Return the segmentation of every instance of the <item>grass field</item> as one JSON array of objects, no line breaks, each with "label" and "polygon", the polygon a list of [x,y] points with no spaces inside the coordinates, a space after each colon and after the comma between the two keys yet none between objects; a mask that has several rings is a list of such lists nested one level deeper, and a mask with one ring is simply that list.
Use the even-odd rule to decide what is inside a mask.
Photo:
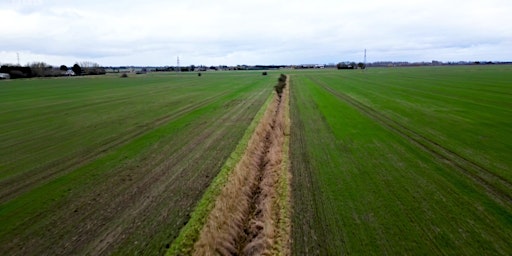
[{"label": "grass field", "polygon": [[195,74],[152,74],[122,79],[117,76],[5,81],[0,84],[0,250],[5,255],[77,254],[163,254],[166,248],[189,218],[188,214],[241,138],[256,113],[271,93],[277,75],[262,76],[259,72],[235,73],[207,73],[200,77]]},{"label": "grass field", "polygon": [[291,145],[294,208],[293,249],[295,255],[386,254],[418,254],[509,255],[512,251],[512,159],[510,155],[512,151],[512,66],[468,67],[394,68],[370,69],[364,72],[354,71],[330,71],[300,72],[291,74],[291,110],[292,122]]},{"label": "grass field", "polygon": [[[116,75],[92,77],[0,81],[0,255],[134,255],[164,255],[172,245],[177,255],[192,244],[187,237],[196,237],[231,171],[236,164],[235,159],[242,159],[267,106],[279,73],[288,74],[289,94],[284,107],[290,118],[290,132],[284,131],[284,162],[283,173],[290,165],[292,198],[291,254],[296,255],[441,255],[512,255],[512,103],[512,65],[481,66],[390,68],[371,68],[367,70],[282,70],[263,77],[260,72],[204,72],[200,78],[194,73],[156,73],[120,78]],[[265,169],[271,146],[269,133],[265,133],[258,159],[258,173]],[[258,201],[260,185],[250,185],[257,188],[251,201]],[[271,199],[286,201],[281,191]],[[270,122],[261,126],[274,129],[275,125]],[[258,210],[251,203],[256,221]],[[287,114],[282,114],[286,124]]]}]

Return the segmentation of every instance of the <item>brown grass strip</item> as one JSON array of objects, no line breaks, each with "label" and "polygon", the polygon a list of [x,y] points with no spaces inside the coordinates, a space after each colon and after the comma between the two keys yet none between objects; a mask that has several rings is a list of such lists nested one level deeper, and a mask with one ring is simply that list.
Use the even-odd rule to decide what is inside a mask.
[{"label": "brown grass strip", "polygon": [[243,157],[237,165],[218,198],[194,247],[193,255],[288,255],[290,251],[289,240],[290,224],[289,217],[290,213],[288,156],[288,140],[287,135],[289,130],[288,107],[288,85],[282,93],[275,95],[250,140]]},{"label": "brown grass strip", "polygon": [[291,194],[291,175],[289,157],[289,150],[290,128],[291,122],[289,113],[289,97],[290,77],[286,76],[286,84],[282,96],[282,110],[284,130],[283,129],[284,134],[282,152],[283,157],[280,168],[280,172],[277,187],[277,200],[274,201],[274,205],[276,220],[275,226],[276,228],[275,242],[272,249],[272,255],[291,255],[291,215],[292,211]]}]

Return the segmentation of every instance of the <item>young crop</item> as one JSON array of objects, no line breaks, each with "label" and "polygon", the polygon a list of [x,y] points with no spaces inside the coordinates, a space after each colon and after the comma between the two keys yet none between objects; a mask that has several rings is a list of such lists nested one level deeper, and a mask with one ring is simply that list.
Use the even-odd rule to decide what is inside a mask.
[{"label": "young crop", "polygon": [[504,169],[511,169],[512,163],[502,153],[511,151],[505,145],[512,145],[509,127],[498,121],[512,119],[512,113],[505,106],[510,100],[510,88],[502,79],[511,79],[510,66],[477,68],[461,67],[394,69],[370,69],[365,72],[321,71],[292,73],[291,78],[292,87],[291,107],[292,111],[291,150],[294,208],[292,236],[294,253],[299,255],[316,254],[323,255],[346,254],[472,254],[505,254],[512,249],[509,242],[512,238],[511,175]]},{"label": "young crop", "polygon": [[94,78],[88,77],[73,79],[15,80],[3,86],[0,96],[1,123],[0,128],[0,251],[7,255],[36,255],[117,254],[122,255],[145,254],[163,254],[171,241],[188,221],[195,205],[241,138],[257,112],[266,100],[273,82],[250,73],[243,75],[228,72],[221,74],[210,74],[207,79],[197,79],[196,74],[154,73],[122,81],[117,74]]}]

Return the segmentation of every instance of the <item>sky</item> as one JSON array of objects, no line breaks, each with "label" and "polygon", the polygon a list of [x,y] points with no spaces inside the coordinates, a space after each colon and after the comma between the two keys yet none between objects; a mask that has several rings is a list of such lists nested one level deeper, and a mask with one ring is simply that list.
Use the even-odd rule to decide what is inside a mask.
[{"label": "sky", "polygon": [[179,55],[180,65],[254,65],[325,64],[346,61],[364,62],[364,49],[367,49],[367,61],[406,61],[410,62],[429,61],[512,61],[512,1],[508,0],[385,0],[256,0],[197,0],[193,1],[157,0],[132,0],[116,1],[94,0],[80,1],[58,0],[0,0],[0,63],[19,63],[23,65],[34,62],[43,62],[53,65],[72,65],[77,62],[90,61],[105,66],[175,66]]}]

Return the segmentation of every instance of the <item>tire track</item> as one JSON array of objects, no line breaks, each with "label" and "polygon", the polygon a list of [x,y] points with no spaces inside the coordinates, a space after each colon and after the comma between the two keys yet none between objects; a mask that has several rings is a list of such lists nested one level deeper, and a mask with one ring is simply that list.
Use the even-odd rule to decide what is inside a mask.
[{"label": "tire track", "polygon": [[[163,233],[166,225],[173,226],[169,222],[179,221],[178,226],[182,224],[197,198],[209,183],[210,177],[214,177],[216,168],[212,167],[214,161],[204,161],[204,157],[212,155],[216,157],[225,153],[215,153],[218,147],[223,148],[234,143],[225,137],[233,134],[231,127],[223,124],[227,119],[234,123],[246,121],[251,108],[247,106],[261,101],[264,90],[261,90],[233,106],[226,107],[225,112],[218,119],[202,122],[194,129],[189,131],[189,136],[174,140],[173,144],[161,149],[161,151],[150,155],[138,164],[116,167],[111,173],[104,175],[103,180],[92,189],[86,189],[75,193],[72,199],[59,206],[51,215],[44,216],[44,224],[39,230],[45,229],[45,239],[41,239],[36,232],[25,232],[21,238],[0,246],[0,251],[4,249],[19,252],[24,255],[39,254],[68,255],[81,255],[134,254],[135,249],[139,253],[154,250],[155,244],[154,237]],[[134,242],[142,232],[152,239]],[[37,216],[23,224],[32,225],[41,216]],[[221,160],[216,160],[215,166],[221,164]],[[159,244],[163,250],[165,243]],[[184,186],[189,191],[183,192]],[[218,94],[214,101],[218,101]]]},{"label": "tire track", "polygon": [[113,140],[106,142],[92,151],[86,152],[78,152],[73,155],[55,160],[49,163],[17,176],[0,181],[0,187],[3,188],[0,192],[0,204],[4,203],[14,198],[23,193],[32,189],[39,184],[43,184],[53,179],[64,175],[90,162],[113,149],[123,145],[136,138],[172,120],[180,117],[194,110],[207,105],[213,102],[226,93],[218,95],[212,96],[194,104],[191,104],[171,114],[160,117],[155,120],[149,125],[142,127],[138,126],[133,128],[130,132],[123,135]]},{"label": "tire track", "polygon": [[[290,147],[294,149],[290,152],[291,162],[291,169],[293,170],[292,181],[293,210],[292,239],[292,251],[297,255],[321,255],[322,244],[323,240],[329,238],[323,233],[317,231],[323,228],[315,228],[321,221],[322,217],[319,216],[318,206],[326,202],[317,199],[321,197],[318,195],[321,190],[313,169],[310,157],[308,153],[309,144],[306,138],[305,122],[317,122],[318,120],[305,120],[298,104],[311,108],[317,108],[316,103],[309,97],[305,97],[303,92],[299,91],[299,87],[295,87],[291,92],[290,99],[291,109],[290,113],[292,121]],[[293,79],[297,78],[294,75]]]},{"label": "tire track", "polygon": [[414,131],[398,122],[386,116],[381,114],[374,109],[341,92],[335,90],[323,82],[313,78],[309,78],[331,94],[347,103],[382,126],[406,139],[424,151],[434,156],[440,162],[453,167],[461,173],[483,188],[495,199],[502,205],[509,208],[512,202],[512,183],[503,177],[491,171],[471,160]]}]

